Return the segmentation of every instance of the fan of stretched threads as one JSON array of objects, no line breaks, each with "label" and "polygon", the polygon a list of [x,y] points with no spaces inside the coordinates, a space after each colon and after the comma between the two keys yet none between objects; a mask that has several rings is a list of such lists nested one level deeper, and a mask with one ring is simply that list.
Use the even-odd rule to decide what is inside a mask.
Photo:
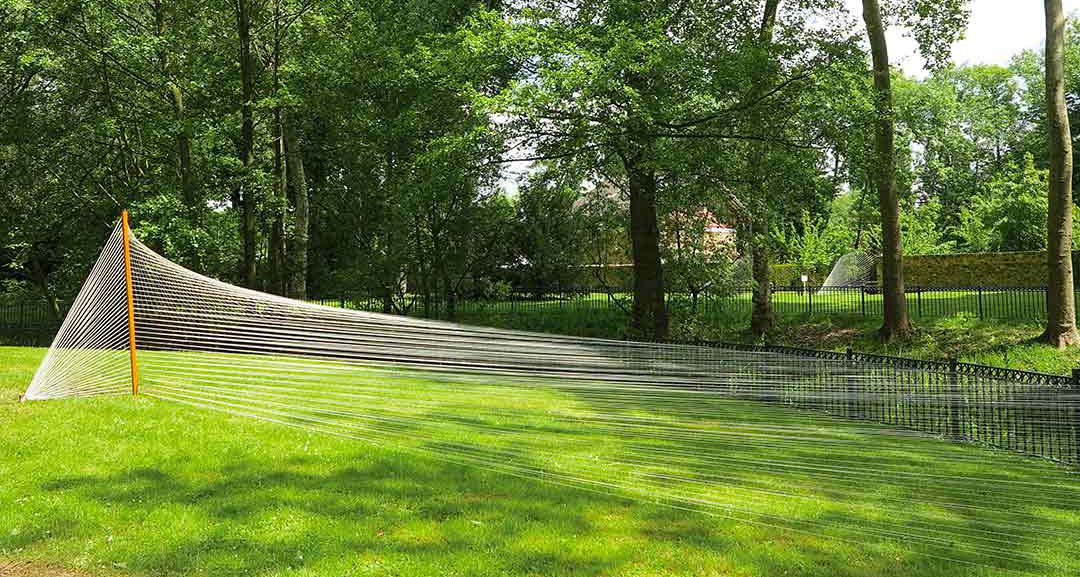
[{"label": "fan of stretched threads", "polygon": [[877,262],[876,258],[863,252],[853,252],[842,255],[837,261],[824,282],[821,289],[862,285],[869,281],[873,280]]},{"label": "fan of stretched threads", "polygon": [[[775,352],[558,336],[469,326],[314,305],[232,286],[183,269],[131,238],[131,269],[141,396],[349,438],[431,458],[590,491],[634,498],[755,526],[765,535],[784,535],[809,547],[826,538],[855,560],[871,549],[941,563],[1030,572],[1080,571],[1074,556],[1080,534],[1080,482],[1067,465],[948,439],[934,425],[959,399],[925,383],[946,383],[947,374],[926,378],[868,363],[798,357]],[[25,395],[29,399],[131,394],[122,229],[118,226],[111,236]],[[1076,397],[1013,394],[977,401],[1000,404],[1003,411],[1030,410],[1034,422],[1073,437]],[[878,424],[873,412],[851,419],[848,408],[856,405],[894,411],[901,403],[918,407],[904,423]],[[1006,464],[1033,472],[1022,478],[1002,471]],[[1077,447],[1062,440],[1064,460],[1075,458]],[[1003,378],[1001,391],[1016,389]]]}]

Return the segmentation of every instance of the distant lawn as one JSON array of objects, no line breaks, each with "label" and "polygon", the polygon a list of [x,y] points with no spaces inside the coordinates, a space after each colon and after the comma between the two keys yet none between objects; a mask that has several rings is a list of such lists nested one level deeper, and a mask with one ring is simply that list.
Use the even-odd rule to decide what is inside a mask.
[{"label": "distant lawn", "polygon": [[[770,343],[799,347],[842,351],[849,346],[858,351],[936,360],[957,359],[966,362],[1057,374],[1069,374],[1073,368],[1080,367],[1080,347],[1060,351],[1037,341],[1044,329],[1043,323],[1030,321],[982,320],[966,316],[913,320],[914,331],[911,337],[884,346],[876,336],[882,319],[851,316],[832,316],[804,315],[794,317],[778,316],[776,328],[769,336]],[[710,334],[719,340],[753,342],[748,330],[745,325],[737,327],[721,327]]]},{"label": "distant lawn", "polygon": [[[816,349],[843,350],[850,345],[857,351],[943,360],[954,357],[962,361],[1066,375],[1080,365],[1080,348],[1060,352],[1035,341],[1044,328],[1043,321],[1030,319],[1029,312],[1042,309],[1041,293],[984,292],[982,299],[986,310],[1013,311],[1019,316],[1011,318],[978,318],[978,297],[966,291],[938,291],[909,297],[911,310],[923,312],[912,317],[915,331],[911,338],[886,345],[881,344],[876,333],[881,324],[881,295],[866,294],[866,314],[858,313],[858,293],[814,295],[811,313],[808,296],[789,292],[775,294],[776,329],[768,337],[768,343]],[[616,300],[601,292],[572,298],[549,297],[538,300],[480,302],[459,305],[455,319],[462,323],[571,335],[625,339],[628,333],[629,303],[624,299]],[[676,298],[668,305],[672,319],[671,337],[676,340],[711,340],[733,342],[755,342],[749,331],[749,296],[737,296],[737,305],[700,300],[695,307],[688,298]]]},{"label": "distant lawn", "polygon": [[[0,547],[0,560],[73,568],[91,575],[506,575],[935,576],[1002,575],[1001,567],[1065,576],[1079,572],[1080,504],[1076,475],[1042,461],[777,406],[674,392],[664,399],[612,399],[567,387],[515,388],[512,401],[491,393],[493,382],[443,382],[420,374],[381,375],[361,367],[324,382],[329,388],[351,377],[392,392],[393,404],[375,397],[362,405],[370,414],[429,418],[391,437],[404,449],[437,452],[452,441],[515,451],[513,461],[541,467],[552,480],[596,455],[611,459],[647,449],[669,453],[662,469],[644,465],[581,469],[597,481],[635,487],[635,479],[677,478],[668,485],[715,506],[672,508],[633,491],[593,492],[426,457],[378,443],[346,439],[177,404],[145,396],[17,403],[44,350],[0,347]],[[692,434],[682,439],[611,435],[584,418],[598,410],[666,421],[678,417]],[[996,524],[1020,520],[1020,540],[994,544],[1002,557],[992,568],[942,560],[988,561],[974,549],[993,535]],[[798,432],[805,444],[751,442],[755,424]],[[817,463],[837,469],[825,476],[776,465],[785,463]],[[896,530],[954,537],[938,542],[890,536]],[[148,355],[147,395],[156,389],[153,367],[169,357]],[[717,506],[740,509],[746,522],[715,515]],[[1029,487],[1058,485],[1060,503]],[[513,432],[501,436],[475,432],[513,424]],[[527,417],[507,422],[511,410],[527,411]],[[195,359],[182,353],[178,366]],[[984,477],[1002,482],[963,481]]]},{"label": "distant lawn", "polygon": [[[1060,352],[1032,341],[1042,333],[1043,295],[1037,291],[984,291],[981,298],[970,291],[939,290],[908,295],[915,332],[911,338],[884,346],[877,339],[876,332],[881,322],[881,295],[855,291],[815,294],[786,291],[774,293],[774,308],[777,318],[776,329],[768,336],[769,343],[817,349],[843,350],[850,345],[857,351],[939,360],[955,357],[963,361],[1067,375],[1075,367],[1080,367],[1080,348]],[[454,319],[463,323],[579,336],[627,338],[630,301],[628,296],[596,292],[570,296],[547,295],[539,299],[459,301]],[[754,342],[749,332],[749,294],[742,294],[720,299],[701,298],[696,304],[686,295],[670,295],[671,337],[677,340],[714,340],[736,342]],[[0,331],[0,345],[44,345],[51,341],[52,329]],[[381,312],[381,300],[347,301],[347,307]],[[421,316],[421,303],[416,301],[409,312]],[[338,298],[319,302],[331,306],[341,306]],[[978,317],[980,299],[986,318]]]}]

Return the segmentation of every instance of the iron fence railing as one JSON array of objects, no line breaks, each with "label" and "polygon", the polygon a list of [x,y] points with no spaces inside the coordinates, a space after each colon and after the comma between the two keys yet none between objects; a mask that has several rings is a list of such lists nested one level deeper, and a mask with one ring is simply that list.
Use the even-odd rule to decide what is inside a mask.
[{"label": "iron fence railing", "polygon": [[[853,352],[834,352],[765,345],[695,343],[715,347],[776,353],[787,359],[797,359],[800,368],[778,384],[762,389],[747,389],[760,400],[822,411],[846,418],[866,420],[962,441],[968,441],[1072,464],[1080,464],[1080,372],[1063,376],[955,362],[929,361]],[[551,317],[563,311],[570,321],[554,327],[555,331],[581,335],[591,315],[622,315],[628,307],[629,295],[568,290],[515,290],[495,298],[416,299],[412,306],[392,306],[382,298],[365,299],[345,298],[318,301],[328,305],[378,312],[392,312],[484,323],[498,323],[500,315]],[[957,289],[914,289],[908,293],[912,316],[971,314],[982,318],[1005,317],[1034,319],[1045,313],[1042,289],[969,287]],[[811,292],[794,287],[776,290],[773,301],[777,314],[881,314],[881,295],[876,289],[855,287]],[[706,293],[669,295],[669,303],[674,309],[691,310],[703,317],[749,313],[749,294],[734,291],[718,295]],[[749,382],[768,379],[769,366],[748,366],[742,378]],[[537,328],[516,318],[513,327]]]},{"label": "iron fence railing", "polygon": [[[503,293],[441,296],[405,295],[389,299],[379,296],[348,295],[313,300],[324,304],[370,311],[452,319],[482,313],[520,313],[625,315],[630,311],[631,293],[625,290],[599,291],[593,288],[517,288]],[[1045,320],[1045,287],[925,287],[909,286],[905,291],[911,318],[937,318],[961,315],[984,319]],[[883,297],[879,287],[832,287],[816,289],[797,287],[772,287],[772,307],[776,315],[848,315],[878,317],[883,313]],[[750,287],[738,287],[725,290],[673,291],[667,293],[668,307],[676,314],[696,316],[704,320],[725,317],[732,320],[750,317],[752,291]]]},{"label": "iron fence railing", "polygon": [[[866,420],[961,441],[972,442],[1080,466],[1080,370],[1064,376],[950,361],[930,361],[863,353],[825,351],[766,345],[715,343],[699,343],[707,346],[777,354],[797,360],[800,369],[767,390],[769,398],[758,399],[822,411],[846,418]],[[761,368],[749,368],[744,378],[751,381],[765,376],[753,374]]]},{"label": "iron fence railing", "polygon": [[[444,296],[410,294],[391,298],[356,294],[310,299],[321,304],[374,312],[385,312],[435,318],[472,320],[481,314],[546,314],[628,316],[632,295],[628,290],[602,291],[591,288],[557,287],[524,287],[491,294],[469,294]],[[1045,287],[926,287],[908,286],[906,292],[909,313],[914,318],[937,318],[961,315],[988,319],[1045,320]],[[876,317],[883,313],[883,298],[879,287],[832,287],[818,289],[795,287],[772,287],[772,307],[776,315],[848,315]],[[674,314],[699,317],[704,321],[725,318],[732,321],[748,318],[751,310],[751,287],[737,287],[723,290],[705,290],[694,292],[675,290],[667,293],[667,303]],[[48,329],[57,325],[45,303],[25,302],[12,305],[0,305],[0,329]]]},{"label": "iron fence railing", "polygon": [[[845,418],[870,421],[965,442],[972,442],[1080,466],[1080,372],[1064,376],[949,361],[929,361],[864,353],[823,351],[779,346],[697,342],[704,346],[775,353],[800,367],[775,387],[746,389],[757,399],[825,412]],[[494,298],[417,299],[411,306],[390,305],[383,298],[340,298],[318,300],[321,304],[371,311],[455,319],[459,321],[498,324],[502,315],[514,315],[514,328],[538,328],[584,335],[591,316],[623,315],[629,308],[629,294],[566,290],[517,290]],[[908,294],[913,316],[970,314],[977,317],[1035,319],[1045,314],[1043,289],[969,287],[957,289],[912,289]],[[881,314],[881,295],[876,289],[855,287],[812,292],[793,287],[776,290],[773,301],[777,314]],[[675,310],[694,311],[703,318],[749,314],[749,294],[736,291],[720,294],[669,294],[669,304]],[[568,323],[533,326],[517,317],[551,318],[563,311]],[[769,366],[748,366],[742,378],[749,382],[768,379]]]},{"label": "iron fence railing", "polygon": [[19,329],[33,329],[45,327],[55,327],[59,324],[45,303],[33,302],[22,302],[17,304],[7,305],[0,305],[0,328]]}]

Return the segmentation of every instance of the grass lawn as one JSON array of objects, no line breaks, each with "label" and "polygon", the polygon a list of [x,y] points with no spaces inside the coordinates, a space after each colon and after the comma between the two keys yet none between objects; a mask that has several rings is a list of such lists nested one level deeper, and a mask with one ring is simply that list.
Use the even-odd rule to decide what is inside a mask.
[{"label": "grass lawn", "polygon": [[[370,441],[333,436],[160,400],[168,357],[146,356],[145,396],[17,403],[44,350],[0,347],[0,562],[28,562],[35,568],[64,567],[82,575],[440,575],[990,576],[1020,570],[1043,575],[1076,575],[1080,570],[1080,487],[1075,474],[1042,461],[771,405],[674,393],[662,401],[613,400],[570,387],[514,388],[511,396],[490,395],[494,382],[443,381],[419,373],[388,376],[362,368],[340,371],[320,386],[330,389],[351,379],[373,386],[395,386],[391,404],[374,396],[363,408],[373,420],[351,430]],[[511,456],[502,464],[522,464],[543,471],[550,482],[567,473],[608,484],[613,490],[586,490],[576,481],[566,486],[424,455],[448,456],[455,442]],[[612,413],[681,426],[693,434],[678,439],[616,434],[588,417]],[[375,423],[392,415],[429,418],[379,434]],[[747,435],[763,426],[786,432],[775,443]],[[333,423],[327,401],[296,401]],[[656,463],[634,463],[630,455],[668,455]],[[813,462],[831,470],[793,468]],[[651,481],[665,490],[641,490]],[[507,418],[518,418],[507,434]]]},{"label": "grass lawn", "polygon": [[[849,346],[858,351],[934,360],[953,358],[966,362],[1056,374],[1069,374],[1073,368],[1080,367],[1080,349],[1074,348],[1060,351],[1037,341],[1045,327],[1042,323],[1030,321],[982,320],[964,315],[933,319],[914,319],[914,332],[909,338],[883,345],[876,335],[881,319],[850,316],[803,316],[778,316],[775,329],[769,339],[770,343],[799,347],[842,351]],[[744,326],[736,327],[722,327],[713,334],[720,340],[749,342],[753,340]]]}]

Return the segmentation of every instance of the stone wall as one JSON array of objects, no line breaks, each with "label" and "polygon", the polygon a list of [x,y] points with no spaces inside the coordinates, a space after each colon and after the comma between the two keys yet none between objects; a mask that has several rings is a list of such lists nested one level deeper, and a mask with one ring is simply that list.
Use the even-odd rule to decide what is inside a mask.
[{"label": "stone wall", "polygon": [[[904,280],[906,285],[931,287],[984,286],[1037,287],[1045,286],[1047,275],[1046,253],[1042,251],[1020,252],[952,254],[946,255],[921,255],[904,257]],[[1073,252],[1074,269],[1076,269],[1080,252]],[[879,279],[881,268],[878,264]]]}]

